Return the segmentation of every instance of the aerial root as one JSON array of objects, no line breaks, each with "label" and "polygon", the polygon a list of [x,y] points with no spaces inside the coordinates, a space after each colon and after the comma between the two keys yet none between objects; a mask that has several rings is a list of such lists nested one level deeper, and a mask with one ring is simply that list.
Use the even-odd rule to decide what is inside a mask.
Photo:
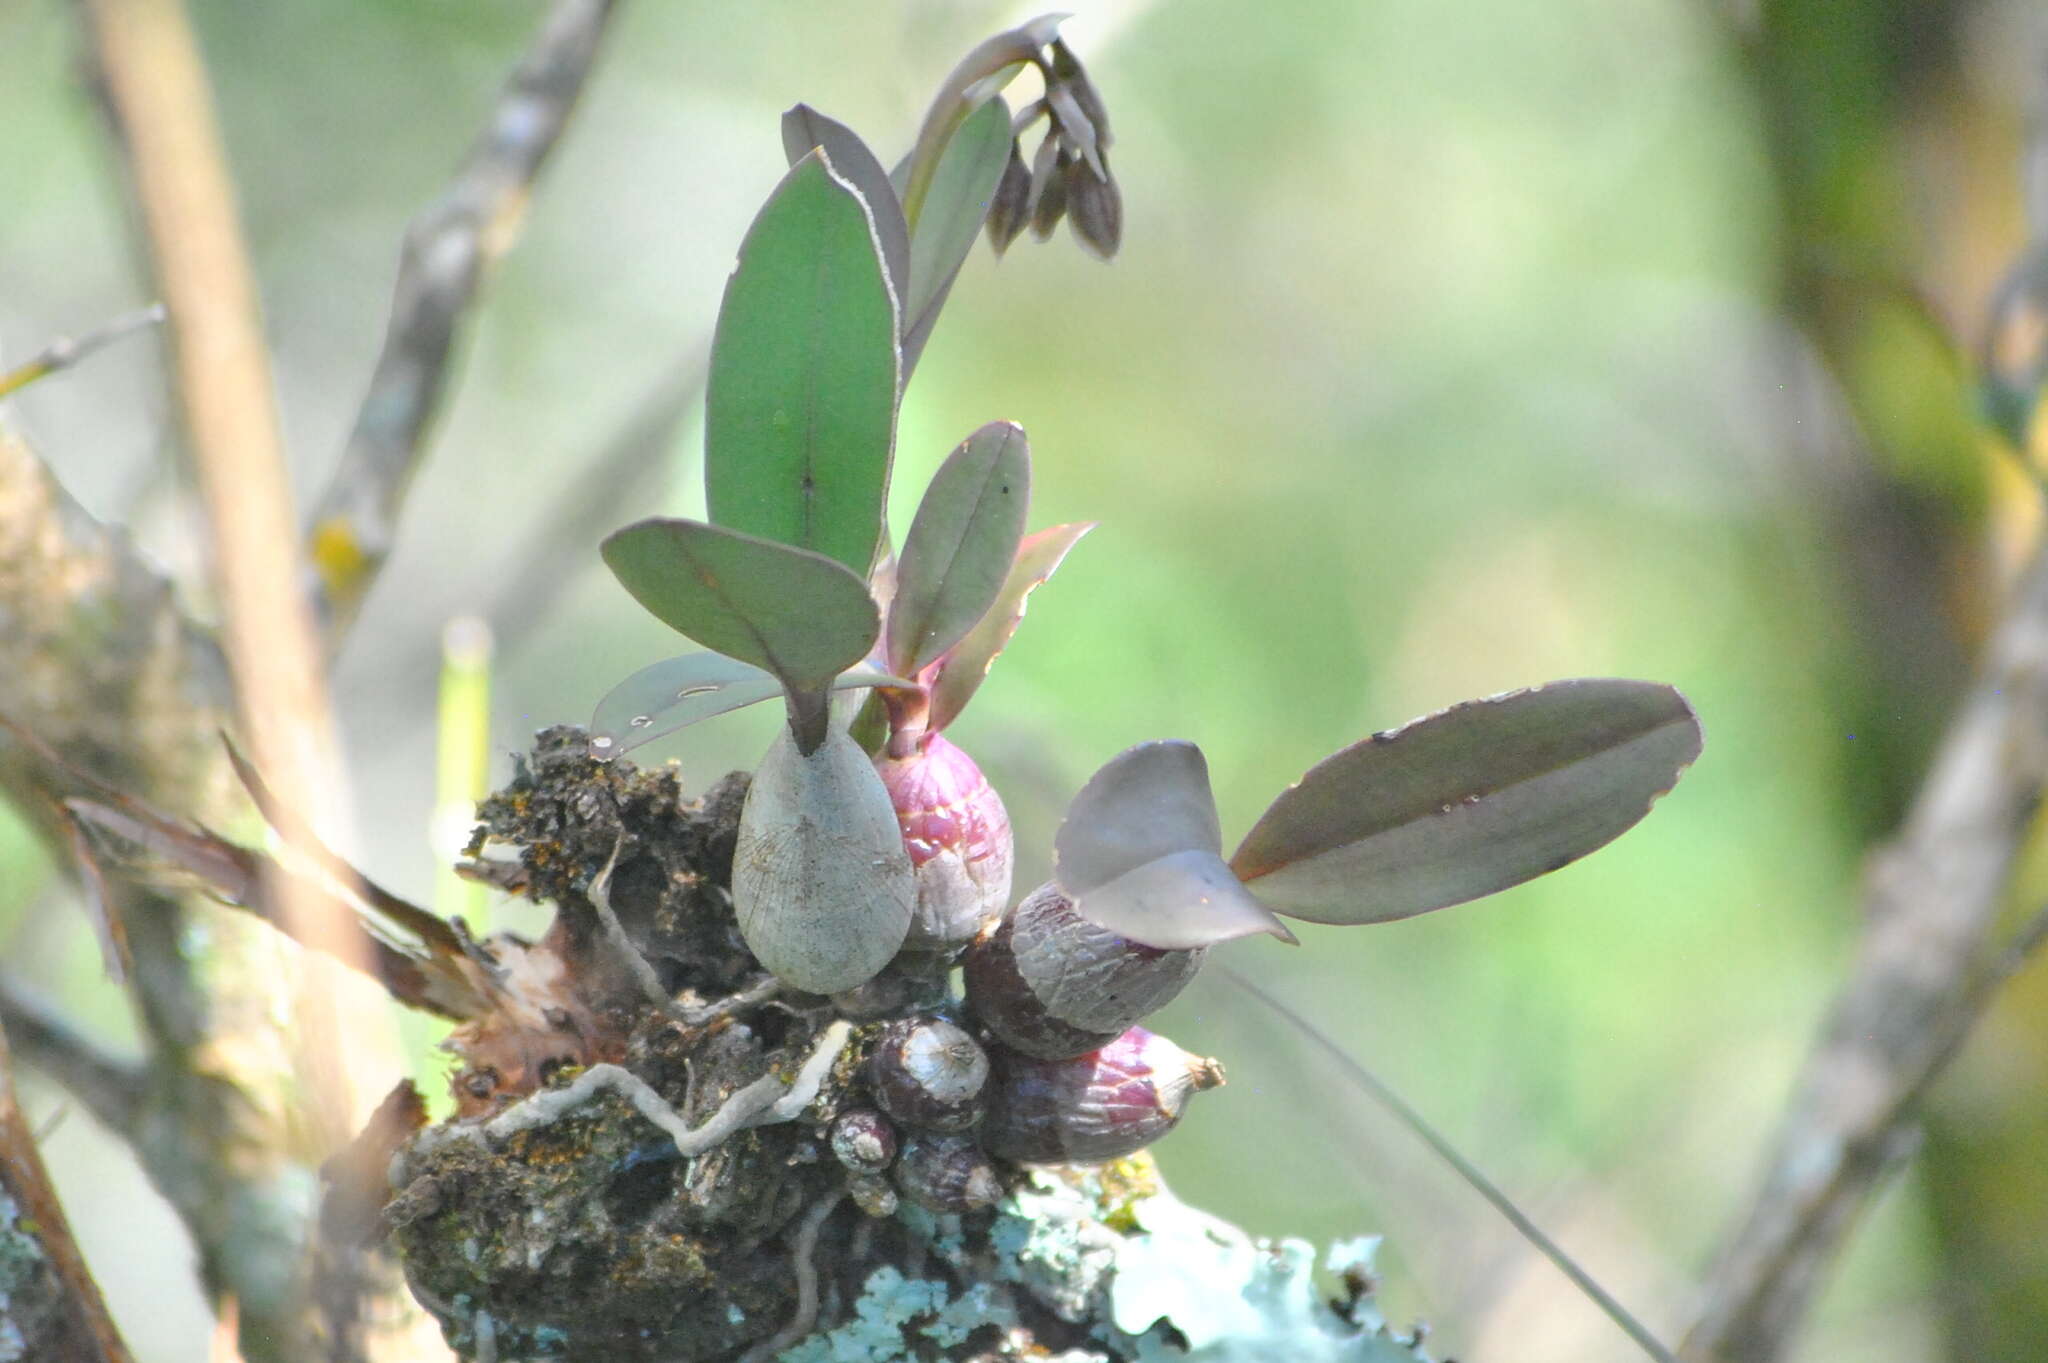
[{"label": "aerial root", "polygon": [[448,1140],[469,1139],[496,1145],[518,1133],[547,1126],[582,1107],[598,1093],[607,1090],[630,1102],[641,1115],[664,1130],[684,1158],[703,1154],[741,1130],[796,1119],[816,1098],[822,1084],[850,1040],[851,1023],[839,1019],[826,1028],[791,1084],[770,1073],[736,1091],[708,1118],[694,1129],[650,1084],[620,1065],[605,1063],[590,1066],[565,1087],[537,1092],[484,1123],[449,1125],[422,1134],[416,1141],[416,1149],[429,1150]]},{"label": "aerial root", "polygon": [[743,1358],[743,1363],[763,1363],[809,1334],[816,1326],[820,1305],[818,1277],[814,1261],[817,1244],[824,1222],[845,1195],[846,1189],[842,1185],[819,1198],[806,1213],[791,1246],[792,1267],[798,1289],[797,1307],[787,1325],[774,1336],[754,1346]]}]

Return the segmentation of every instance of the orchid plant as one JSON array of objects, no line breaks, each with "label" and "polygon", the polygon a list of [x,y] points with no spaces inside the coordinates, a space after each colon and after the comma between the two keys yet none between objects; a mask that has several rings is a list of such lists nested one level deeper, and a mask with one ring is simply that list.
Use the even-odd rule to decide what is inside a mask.
[{"label": "orchid plant", "polygon": [[[732,890],[748,946],[788,986],[823,995],[858,989],[903,955],[953,957],[1002,917],[1011,859],[1008,818],[972,761],[943,738],[1015,631],[1029,594],[1092,526],[1073,523],[1026,534],[1032,461],[1023,429],[996,421],[969,435],[938,468],[896,556],[884,521],[899,401],[959,267],[979,231],[1000,251],[1028,221],[1042,238],[1066,212],[1082,242],[1106,257],[1117,248],[1122,213],[1107,163],[1109,128],[1100,97],[1048,18],[983,43],[951,75],[910,156],[891,174],[852,130],[800,104],[782,122],[791,167],[749,228],[717,320],[706,405],[704,472],[709,521],[649,518],[605,540],[604,562],[654,616],[710,650],[660,661],[626,679],[598,705],[591,751],[609,757],[710,715],[781,695],[789,720],[755,773]],[[1255,931],[1292,939],[1278,914],[1327,923],[1382,922],[1487,895],[1568,863],[1625,831],[1698,755],[1699,727],[1676,690],[1647,682],[1582,678],[1458,706],[1336,753],[1277,798],[1226,862],[1202,754],[1189,742],[1142,745],[1107,764],[1077,797],[1057,841],[1057,883],[1081,921],[1156,950],[1191,951]],[[1013,119],[1000,90],[1026,64],[1041,72],[1046,93]],[[1018,138],[1040,116],[1050,126],[1028,169]],[[840,690],[872,693],[858,717],[828,702]]]}]

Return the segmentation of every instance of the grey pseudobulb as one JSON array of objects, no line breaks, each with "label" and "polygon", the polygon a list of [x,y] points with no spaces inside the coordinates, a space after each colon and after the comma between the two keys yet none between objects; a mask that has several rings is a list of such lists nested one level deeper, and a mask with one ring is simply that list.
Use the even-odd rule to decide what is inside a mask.
[{"label": "grey pseudobulb", "polygon": [[788,728],[782,729],[755,772],[740,821],[731,885],[741,935],[762,965],[791,987],[820,995],[853,989],[875,976],[902,948],[916,901],[915,881],[891,801],[867,754],[844,733],[834,732],[813,753],[801,754]]}]

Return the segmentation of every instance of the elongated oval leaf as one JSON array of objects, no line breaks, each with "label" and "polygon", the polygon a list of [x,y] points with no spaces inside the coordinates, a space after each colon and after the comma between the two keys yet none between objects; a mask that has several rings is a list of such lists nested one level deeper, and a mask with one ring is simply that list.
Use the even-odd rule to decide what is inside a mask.
[{"label": "elongated oval leaf", "polygon": [[[715,652],[699,652],[669,658],[640,669],[618,684],[598,703],[589,726],[591,755],[606,761],[691,724],[781,695],[783,685],[768,671]],[[915,683],[863,665],[842,673],[832,684],[833,691],[889,685],[908,688]]]},{"label": "elongated oval leaf", "polygon": [[781,130],[786,156],[793,167],[815,148],[822,148],[833,171],[856,189],[868,207],[887,278],[899,305],[905,299],[909,272],[909,233],[898,194],[888,173],[854,130],[800,102],[782,115]]},{"label": "elongated oval leaf", "polygon": [[908,932],[916,899],[913,871],[890,798],[868,755],[843,733],[831,733],[815,751],[803,755],[786,729],[778,735],[756,771],[743,808],[734,859],[732,894],[741,934],[760,962],[786,984],[816,994],[854,989],[874,976],[897,954]]},{"label": "elongated oval leaf", "polygon": [[943,462],[923,498],[906,537],[886,627],[886,655],[892,668],[907,675],[925,667],[962,639],[995,604],[1017,556],[1028,506],[1031,464],[1025,434],[1014,422],[992,422],[975,432]]},{"label": "elongated oval leaf", "polygon": [[949,140],[937,166],[911,232],[909,285],[901,326],[904,382],[914,369],[957,274],[979,234],[1010,156],[1010,111],[1001,96],[994,96],[966,117]]},{"label": "elongated oval leaf", "polygon": [[892,452],[899,365],[897,304],[887,281],[875,229],[862,196],[814,149],[789,172],[752,224],[727,287],[714,335],[706,392],[705,476],[710,517],[720,526],[822,553],[863,576],[870,568],[880,531]]},{"label": "elongated oval leaf", "polygon": [[941,731],[956,718],[985,679],[994,660],[1009,643],[1026,612],[1028,596],[1054,573],[1068,552],[1096,522],[1062,524],[1026,536],[1019,545],[1018,552],[994,605],[985,613],[971,631],[943,657],[931,685],[930,730]]},{"label": "elongated oval leaf", "polygon": [[1195,949],[1264,931],[1293,944],[1295,935],[1235,877],[1217,851],[1189,849],[1154,859],[1073,898],[1076,912],[1100,926],[1148,947],[1173,950]]},{"label": "elongated oval leaf", "polygon": [[1235,852],[1229,865],[1250,890],[1278,912],[1316,922],[1351,924],[1397,919],[1477,898],[1561,867],[1610,841],[1641,818],[1700,752],[1700,728],[1685,698],[1666,685],[1627,680],[1578,678],[1459,705],[1350,746],[1322,762],[1276,799]]},{"label": "elongated oval leaf", "polygon": [[880,632],[878,613],[862,578],[823,555],[724,528],[687,520],[649,519],[614,532],[600,547],[605,562],[628,591],[658,619],[710,649],[769,671],[792,693],[821,691],[840,673],[865,658]]},{"label": "elongated oval leaf", "polygon": [[1062,890],[1074,899],[1162,857],[1186,851],[1221,852],[1220,826],[1203,754],[1196,745],[1183,739],[1138,743],[1101,766],[1074,798],[1055,837],[1055,878]]}]

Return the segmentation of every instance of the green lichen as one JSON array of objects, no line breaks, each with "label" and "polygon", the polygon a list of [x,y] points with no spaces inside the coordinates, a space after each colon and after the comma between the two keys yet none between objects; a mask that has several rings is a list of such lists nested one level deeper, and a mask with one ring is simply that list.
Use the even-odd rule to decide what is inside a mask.
[{"label": "green lichen", "polygon": [[40,1279],[48,1275],[49,1267],[39,1242],[31,1233],[32,1225],[24,1227],[16,1203],[4,1191],[0,1191],[0,1363],[10,1363],[26,1357],[27,1345],[23,1326],[16,1318],[16,1298],[29,1296]]},{"label": "green lichen", "polygon": [[1040,1172],[1012,1197],[990,1238],[1009,1258],[1014,1277],[1064,1320],[1097,1322],[1094,1336],[1115,1358],[1139,1361],[1190,1359],[1211,1363],[1428,1363],[1418,1346],[1398,1339],[1365,1292],[1374,1240],[1347,1241],[1332,1249],[1324,1265],[1354,1287],[1349,1300],[1334,1308],[1318,1282],[1316,1253],[1305,1240],[1256,1240],[1231,1225],[1185,1205],[1162,1187],[1148,1195],[1131,1197],[1124,1173],[1107,1170],[1076,1178]]}]

